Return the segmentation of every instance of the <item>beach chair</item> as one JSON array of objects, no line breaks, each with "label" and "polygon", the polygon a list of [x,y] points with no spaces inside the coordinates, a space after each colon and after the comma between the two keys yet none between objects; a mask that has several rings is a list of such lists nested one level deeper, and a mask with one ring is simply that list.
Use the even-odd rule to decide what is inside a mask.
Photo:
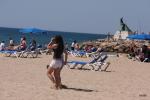
[{"label": "beach chair", "polygon": [[22,53],[15,50],[2,50],[4,51],[0,51],[2,53],[6,56],[8,57],[13,56],[17,57],[18,58],[21,54]]},{"label": "beach chair", "polygon": [[30,51],[32,50],[28,50],[22,51],[21,57],[25,58],[29,57],[29,56],[33,58],[37,58],[39,53],[40,53],[39,49],[35,49],[35,50]]},{"label": "beach chair", "polygon": [[[108,57],[108,55],[102,53],[101,52],[100,57],[99,56],[95,63],[89,64],[93,69],[93,70],[98,71],[98,70],[105,71],[106,71],[110,64],[110,62],[105,62],[105,61]],[[106,65],[104,69],[102,69],[102,65],[103,66]]]},{"label": "beach chair", "polygon": [[86,52],[82,51],[69,51],[69,53],[73,56],[77,57],[81,57],[86,56]]},{"label": "beach chair", "polygon": [[[74,69],[77,65],[81,65],[79,69],[81,69],[85,66],[91,67],[92,69],[90,70],[95,70],[96,71],[101,70],[101,71],[106,71],[106,70],[109,66],[110,63],[109,62],[105,62],[105,61],[107,57],[107,55],[101,55],[97,58],[96,58],[89,62],[77,61],[71,61],[67,62],[67,66],[71,69]],[[102,70],[102,66],[104,65],[108,65],[107,66]]]},{"label": "beach chair", "polygon": [[102,51],[102,48],[98,48],[96,51],[88,52],[86,54],[87,57],[90,57],[94,55],[95,56],[97,56],[102,53],[103,49]]}]

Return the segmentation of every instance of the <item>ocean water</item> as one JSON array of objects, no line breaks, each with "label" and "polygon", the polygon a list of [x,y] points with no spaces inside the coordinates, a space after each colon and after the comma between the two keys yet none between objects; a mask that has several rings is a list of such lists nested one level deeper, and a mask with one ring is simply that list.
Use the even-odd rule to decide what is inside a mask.
[{"label": "ocean water", "polygon": [[27,40],[28,45],[32,39],[35,39],[36,40],[38,44],[45,45],[43,44],[48,44],[50,40],[50,38],[56,35],[61,35],[63,38],[65,43],[68,43],[69,45],[75,40],[80,43],[86,41],[100,39],[106,38],[106,35],[101,34],[97,34],[81,33],[67,32],[51,31],[47,32],[49,33],[42,34],[44,33],[35,34],[31,33],[33,34],[29,33],[23,34],[24,33],[19,33],[19,29],[5,28],[0,28],[0,41],[5,41],[6,45],[7,44],[9,43],[9,39],[10,37],[14,40],[16,44],[19,44],[20,38],[23,36],[25,36]]}]

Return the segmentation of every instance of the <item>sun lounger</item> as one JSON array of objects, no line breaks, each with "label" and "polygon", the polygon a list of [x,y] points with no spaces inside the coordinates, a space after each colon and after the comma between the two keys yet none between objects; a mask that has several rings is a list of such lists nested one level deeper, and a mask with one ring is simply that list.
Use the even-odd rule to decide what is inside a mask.
[{"label": "sun lounger", "polygon": [[[107,64],[105,61],[107,57],[107,55],[101,55],[97,58],[96,58],[89,62],[77,61],[70,61],[66,64],[70,67],[68,68],[74,69],[77,65],[81,65],[80,69],[81,69],[85,66],[92,67],[92,70],[98,71],[99,70],[106,71],[106,70],[108,67],[110,63],[107,62]],[[106,68],[102,70],[102,66],[104,65],[108,65],[105,67]]]},{"label": "sun lounger", "polygon": [[86,52],[82,51],[69,51],[69,53],[73,56],[77,57],[81,57],[86,56]]},{"label": "sun lounger", "polygon": [[0,51],[2,53],[6,55],[4,56],[10,57],[12,55],[18,58],[21,54],[22,53],[15,50],[3,50],[5,51]]},{"label": "sun lounger", "polygon": [[16,58],[20,57],[27,58],[29,56],[34,57],[32,58],[36,58],[38,56],[39,52],[39,50],[30,51],[26,50],[24,51],[10,50],[3,50],[5,51],[0,51],[0,53],[2,53],[6,56],[8,57],[13,56],[18,57]]},{"label": "sun lounger", "polygon": [[39,53],[41,52],[37,49],[33,51],[28,50],[22,51],[21,57],[22,57],[26,58],[30,56],[30,57],[35,58],[37,58]]}]

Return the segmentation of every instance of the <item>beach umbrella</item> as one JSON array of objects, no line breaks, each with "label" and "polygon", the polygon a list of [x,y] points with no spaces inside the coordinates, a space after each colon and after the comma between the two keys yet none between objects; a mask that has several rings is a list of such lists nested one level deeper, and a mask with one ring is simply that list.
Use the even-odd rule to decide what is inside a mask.
[{"label": "beach umbrella", "polygon": [[147,37],[147,40],[150,40],[150,33]]},{"label": "beach umbrella", "polygon": [[134,35],[130,35],[126,38],[132,39],[136,36],[133,34]]},{"label": "beach umbrella", "polygon": [[48,31],[36,28],[23,28],[18,31],[21,33],[44,33]]},{"label": "beach umbrella", "polygon": [[132,39],[143,40],[150,40],[150,35],[148,34],[136,34],[132,35],[130,35],[126,38]]},{"label": "beach umbrella", "polygon": [[[20,35],[22,35],[26,37],[28,41],[27,40],[28,43],[32,41],[30,40],[36,40],[37,42],[41,42],[41,44],[43,40],[43,36],[46,37],[47,37],[47,35],[48,31],[36,28],[23,28],[19,30],[19,33],[22,33]],[[22,37],[23,36],[21,36],[21,37]]]}]

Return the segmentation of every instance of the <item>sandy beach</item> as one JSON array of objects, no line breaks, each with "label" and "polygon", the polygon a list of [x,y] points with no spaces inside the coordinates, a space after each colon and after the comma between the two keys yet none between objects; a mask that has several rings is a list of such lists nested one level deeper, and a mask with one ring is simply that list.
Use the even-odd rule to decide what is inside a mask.
[{"label": "sandy beach", "polygon": [[[144,63],[136,61],[129,59],[123,55],[118,56],[120,57],[109,57],[107,60],[111,63],[109,67],[106,72],[86,70],[70,69],[66,67],[63,68],[61,76],[62,76],[62,83],[68,87],[67,89],[57,90],[51,89],[50,86],[52,85],[50,81],[46,75],[46,66],[50,61],[52,56],[43,54],[38,58],[32,59],[34,58],[21,58],[5,57],[2,55],[0,55],[0,92],[0,100],[149,100],[150,96],[150,72],[149,74],[150,67],[150,63]],[[68,60],[72,60],[89,61],[91,58],[82,58],[69,56]]]}]

